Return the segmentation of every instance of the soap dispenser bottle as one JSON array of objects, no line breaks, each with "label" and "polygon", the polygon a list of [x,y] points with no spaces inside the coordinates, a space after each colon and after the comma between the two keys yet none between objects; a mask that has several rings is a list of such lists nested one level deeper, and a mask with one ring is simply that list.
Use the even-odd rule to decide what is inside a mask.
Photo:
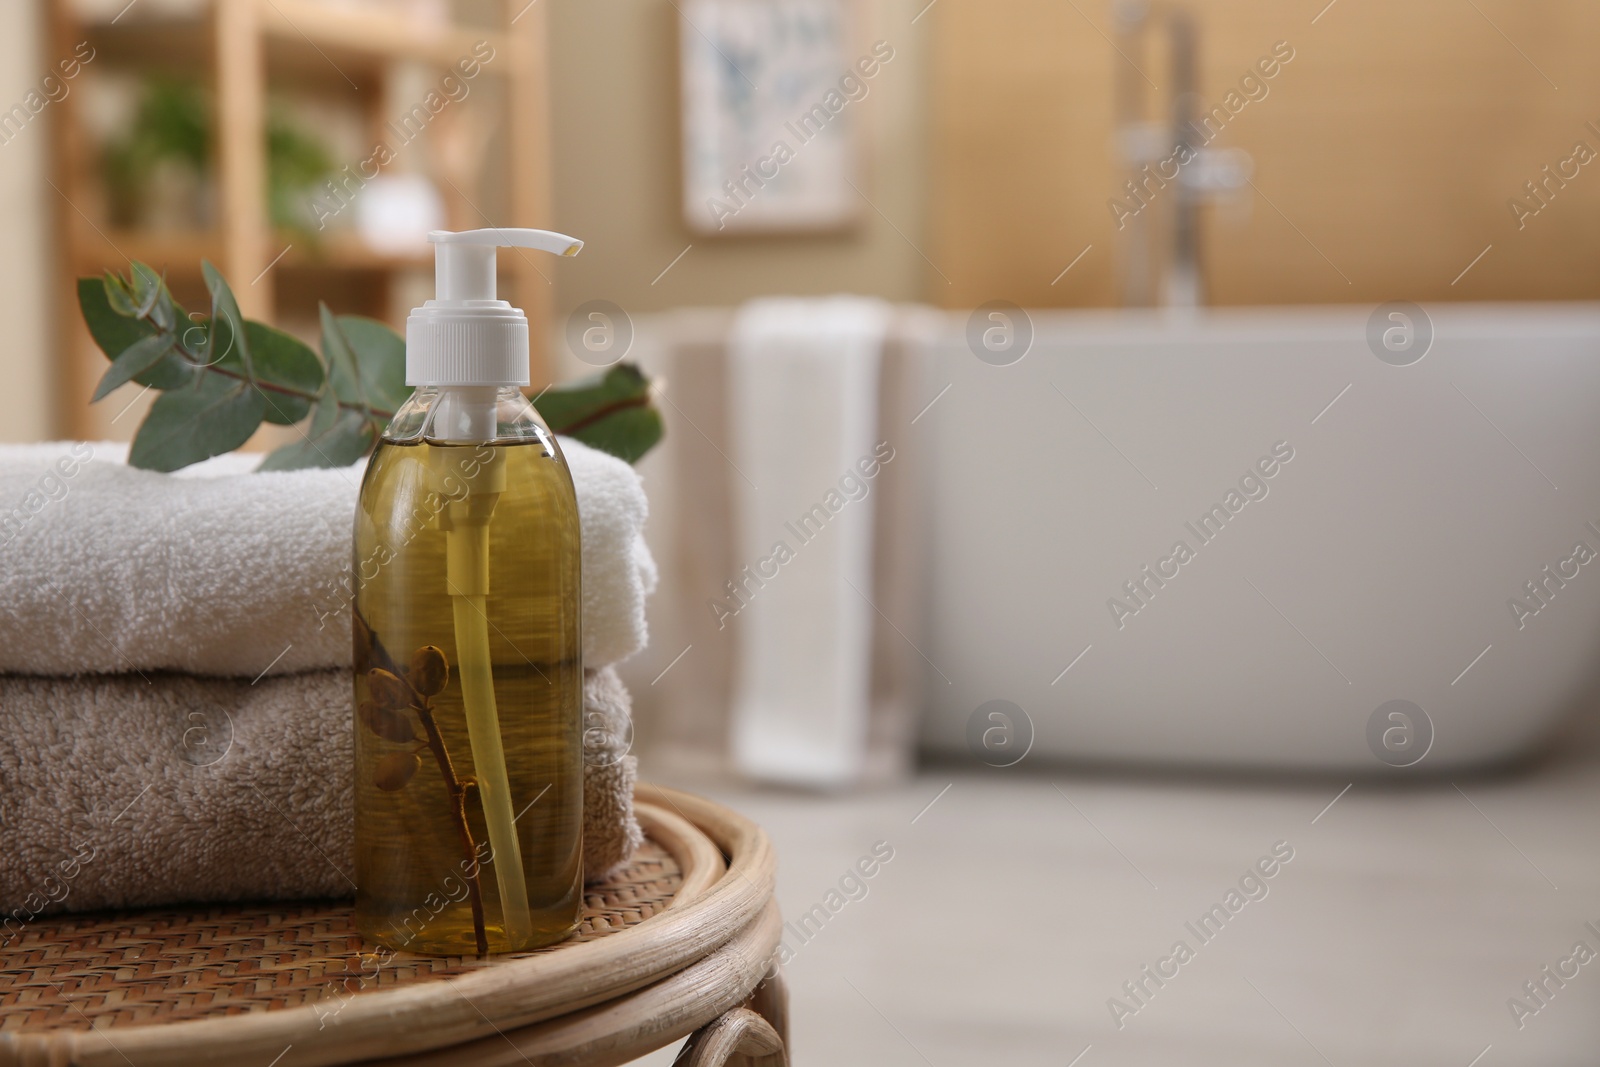
[{"label": "soap dispenser bottle", "polygon": [[438,955],[480,955],[531,949],[560,940],[575,930],[582,898],[581,843],[583,787],[579,516],[572,479],[555,438],[518,387],[529,385],[528,324],[523,312],[495,296],[497,245],[576,255],[582,242],[543,230],[485,229],[429,234],[435,250],[436,298],[411,311],[406,330],[406,375],[415,390],[384,431],[364,475],[355,521],[353,626],[354,666],[356,924],[362,938],[399,950]]}]

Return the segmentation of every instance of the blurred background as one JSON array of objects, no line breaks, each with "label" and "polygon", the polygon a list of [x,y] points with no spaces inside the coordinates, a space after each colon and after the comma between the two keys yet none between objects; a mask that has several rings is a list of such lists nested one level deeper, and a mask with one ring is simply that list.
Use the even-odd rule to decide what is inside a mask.
[{"label": "blurred background", "polygon": [[[502,292],[535,322],[534,389],[629,360],[653,374],[669,436],[643,464],[661,586],[650,607],[651,647],[626,667],[645,776],[727,798],[775,834],[785,916],[814,918],[786,933],[799,1063],[1592,1064],[1600,1039],[1600,766],[1593,737],[1600,589],[1573,545],[1600,546],[1600,178],[1588,173],[1600,152],[1600,7],[1577,0],[1271,0],[20,0],[0,7],[0,367],[11,401],[5,440],[129,439],[150,399],[133,384],[90,406],[103,360],[80,323],[72,279],[145,260],[197,307],[205,258],[230,278],[245,313],[312,338],[319,302],[395,324],[433,291],[428,229],[547,226],[588,242],[572,262],[501,255]],[[1280,861],[1215,939],[1188,930],[1268,855]],[[893,854],[862,892],[834,893],[859,857]],[[1166,970],[1180,938],[1197,957]]]}]

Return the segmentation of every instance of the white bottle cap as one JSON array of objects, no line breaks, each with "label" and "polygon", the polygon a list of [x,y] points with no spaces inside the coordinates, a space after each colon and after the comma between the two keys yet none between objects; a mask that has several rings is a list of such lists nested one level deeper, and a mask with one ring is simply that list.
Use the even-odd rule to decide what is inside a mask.
[{"label": "white bottle cap", "polygon": [[406,383],[413,386],[525,386],[530,383],[528,324],[523,312],[496,296],[496,248],[501,246],[537,249],[565,256],[577,255],[584,243],[564,235],[543,230],[491,228],[457,232],[432,230],[427,237],[435,247],[436,297],[410,312],[406,327]]}]

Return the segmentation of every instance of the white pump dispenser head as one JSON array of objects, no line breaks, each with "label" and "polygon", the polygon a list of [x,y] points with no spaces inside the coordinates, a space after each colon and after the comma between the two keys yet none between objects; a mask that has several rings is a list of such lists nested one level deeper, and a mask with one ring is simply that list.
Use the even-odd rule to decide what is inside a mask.
[{"label": "white pump dispenser head", "polygon": [[496,247],[534,248],[564,256],[577,255],[584,242],[561,234],[543,230],[490,228],[465,231],[432,231],[427,237],[435,247],[436,298],[411,311],[406,328],[406,382],[413,386],[527,386],[530,382],[527,320],[522,311],[496,296]]}]

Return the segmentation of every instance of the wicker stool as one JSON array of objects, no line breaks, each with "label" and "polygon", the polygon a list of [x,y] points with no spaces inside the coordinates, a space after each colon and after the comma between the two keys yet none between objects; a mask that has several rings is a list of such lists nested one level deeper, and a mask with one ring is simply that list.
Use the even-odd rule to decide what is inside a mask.
[{"label": "wicker stool", "polygon": [[553,948],[483,959],[369,952],[356,935],[349,901],[201,906],[38,918],[0,955],[0,1064],[22,1067],[307,1067],[361,1063],[434,1067],[620,1064],[691,1035],[676,1062],[697,1067],[734,1063],[785,1066],[786,995],[773,964],[781,925],[772,895],[776,857],[758,826],[728,809],[689,794],[641,785],[635,799],[648,840],[630,865],[606,884],[588,888],[580,933]]}]

